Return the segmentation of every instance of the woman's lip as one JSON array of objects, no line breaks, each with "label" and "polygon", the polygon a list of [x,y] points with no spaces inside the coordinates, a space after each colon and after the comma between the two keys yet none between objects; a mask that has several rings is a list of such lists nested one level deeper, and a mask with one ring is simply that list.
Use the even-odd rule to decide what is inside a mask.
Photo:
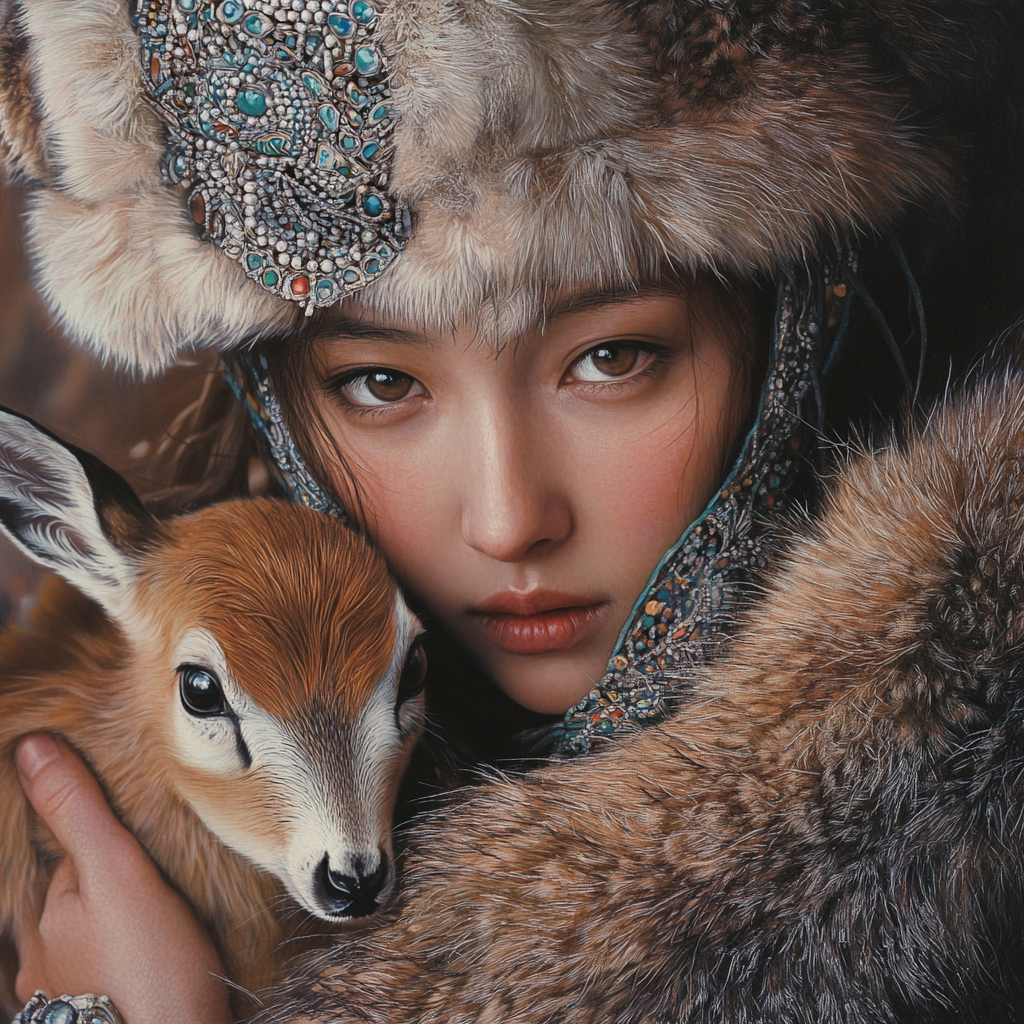
[{"label": "woman's lip", "polygon": [[[480,625],[493,644],[511,653],[526,655],[548,653],[572,648],[589,638],[600,624],[608,605],[606,601],[592,601],[585,603],[577,596],[548,594],[498,595],[471,611],[471,615]],[[574,603],[570,604],[561,603],[567,598]]]},{"label": "woman's lip", "polygon": [[573,593],[549,590],[536,590],[526,593],[508,591],[494,595],[469,610],[473,614],[504,614],[520,616],[531,616],[550,611],[562,609],[590,607],[606,603],[603,599]]}]

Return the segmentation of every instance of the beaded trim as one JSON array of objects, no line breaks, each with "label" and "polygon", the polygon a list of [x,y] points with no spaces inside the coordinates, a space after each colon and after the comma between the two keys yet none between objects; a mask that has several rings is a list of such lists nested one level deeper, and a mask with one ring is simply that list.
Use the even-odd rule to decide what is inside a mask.
[{"label": "beaded trim", "polygon": [[235,395],[248,411],[254,429],[266,442],[274,469],[287,497],[308,507],[331,515],[343,523],[347,523],[346,513],[326,489],[317,482],[307,468],[285,422],[270,379],[267,360],[264,355],[248,351],[236,353],[224,359],[225,376]]},{"label": "beaded trim", "polygon": [[170,129],[163,169],[169,181],[189,190],[188,207],[197,226],[256,282],[279,297],[301,303],[309,313],[367,285],[388,267],[411,233],[410,210],[387,193],[397,115],[390,105],[387,58],[374,38],[378,14],[371,0],[140,0],[135,23],[141,39],[143,75],[154,109]]},{"label": "beaded trim", "polygon": [[56,999],[48,1000],[44,991],[37,990],[21,1012],[13,1018],[12,1024],[123,1024],[122,1018],[111,1000],[105,995],[97,996],[90,994],[74,997],[65,994]]},{"label": "beaded trim", "polygon": [[773,356],[758,416],[728,479],[708,507],[663,559],[626,623],[603,680],[558,723],[529,736],[538,746],[566,757],[588,752],[595,741],[610,736],[624,725],[650,722],[667,714],[672,697],[683,694],[696,668],[714,658],[735,614],[741,586],[766,564],[767,550],[760,544],[771,513],[777,513],[807,463],[814,430],[804,417],[809,397],[814,396],[821,416],[820,375],[827,356],[826,333],[837,342],[848,300],[847,271],[856,271],[857,256],[851,252],[823,268],[818,277],[801,270],[784,276],[780,284],[773,342]]}]

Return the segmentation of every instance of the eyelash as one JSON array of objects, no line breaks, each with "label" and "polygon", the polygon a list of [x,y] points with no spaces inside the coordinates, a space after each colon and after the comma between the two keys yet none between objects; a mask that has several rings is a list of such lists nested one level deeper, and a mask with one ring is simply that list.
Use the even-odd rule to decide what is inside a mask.
[{"label": "eyelash", "polygon": [[323,386],[328,395],[343,405],[348,412],[363,417],[375,417],[382,414],[386,415],[405,399],[400,399],[393,402],[384,402],[378,405],[368,405],[355,402],[349,397],[346,388],[354,382],[362,379],[366,379],[376,372],[385,372],[408,377],[415,383],[420,383],[410,375],[403,374],[388,367],[378,366],[369,366],[345,371],[325,381]]},{"label": "eyelash", "polygon": [[[647,343],[621,341],[617,343],[620,347],[628,345],[637,349],[638,358],[648,357],[648,363],[639,370],[632,371],[618,378],[610,377],[605,381],[594,381],[576,380],[579,386],[590,389],[597,389],[606,394],[610,391],[624,391],[654,376],[667,360],[668,352],[664,348]],[[589,348],[574,360],[566,372],[567,374],[585,358],[603,347],[613,347],[613,343],[606,342]]]},{"label": "eyelash", "polygon": [[[374,372],[385,372],[408,377],[416,384],[422,385],[416,378],[384,366],[369,366],[343,372],[324,382],[324,390],[353,414],[363,417],[374,417],[387,414],[404,401],[405,397],[394,401],[371,405],[355,402],[349,396],[346,389],[356,381],[368,379]],[[654,375],[665,361],[666,353],[661,347],[648,344],[619,342],[636,348],[639,357],[648,357],[648,363],[640,369],[618,378],[610,377],[605,381],[575,380],[578,386],[589,389],[597,389],[607,394],[609,390],[622,391],[634,386]],[[585,358],[603,347],[610,347],[612,343],[603,343],[590,347],[573,361],[566,375]]]}]

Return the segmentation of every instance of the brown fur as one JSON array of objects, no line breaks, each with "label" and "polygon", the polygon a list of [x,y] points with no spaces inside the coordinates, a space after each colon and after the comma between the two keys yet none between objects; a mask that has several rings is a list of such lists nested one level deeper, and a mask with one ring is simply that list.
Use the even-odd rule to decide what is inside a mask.
[{"label": "brown fur", "polygon": [[[14,772],[15,739],[28,731],[45,730],[64,735],[96,771],[117,812],[196,911],[223,955],[230,978],[248,990],[270,984],[280,963],[308,937],[338,929],[300,910],[277,880],[219,842],[198,817],[195,807],[215,803],[224,819],[273,841],[289,830],[289,796],[258,770],[227,778],[185,766],[177,759],[168,726],[178,697],[172,646],[188,626],[199,624],[219,639],[235,677],[263,708],[285,719],[307,718],[298,728],[320,730],[323,760],[343,760],[345,727],[385,672],[393,656],[395,587],[381,559],[359,537],[327,517],[299,506],[266,500],[227,503],[151,529],[145,548],[131,641],[89,601],[56,579],[42,597],[30,628],[10,630],[0,638],[0,883],[0,933],[38,915],[56,848],[52,839],[30,812]],[[379,781],[382,800],[394,802],[398,778]],[[108,530],[125,539],[108,507]],[[138,538],[137,522],[125,527]]]},{"label": "brown fur", "polygon": [[496,781],[426,817],[411,831],[403,892],[383,926],[302,961],[268,1019],[276,1024],[415,1021],[424,1024],[512,1021],[569,1024],[695,1022],[1019,1021],[1024,1007],[1024,672],[1024,381],[985,387],[932,420],[921,439],[858,459],[840,476],[819,526],[803,527],[784,568],[724,659],[700,677],[695,697],[672,719],[582,761],[545,767],[524,778]]}]

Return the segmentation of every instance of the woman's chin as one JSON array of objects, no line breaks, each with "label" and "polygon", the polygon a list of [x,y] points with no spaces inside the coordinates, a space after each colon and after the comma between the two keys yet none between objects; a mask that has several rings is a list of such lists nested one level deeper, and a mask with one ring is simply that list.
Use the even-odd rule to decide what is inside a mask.
[{"label": "woman's chin", "polygon": [[531,711],[546,714],[562,714],[586,696],[604,675],[612,645],[587,643],[572,649],[542,652],[533,654],[515,654],[501,650],[488,652],[488,656],[480,659],[498,687],[515,702]]}]

